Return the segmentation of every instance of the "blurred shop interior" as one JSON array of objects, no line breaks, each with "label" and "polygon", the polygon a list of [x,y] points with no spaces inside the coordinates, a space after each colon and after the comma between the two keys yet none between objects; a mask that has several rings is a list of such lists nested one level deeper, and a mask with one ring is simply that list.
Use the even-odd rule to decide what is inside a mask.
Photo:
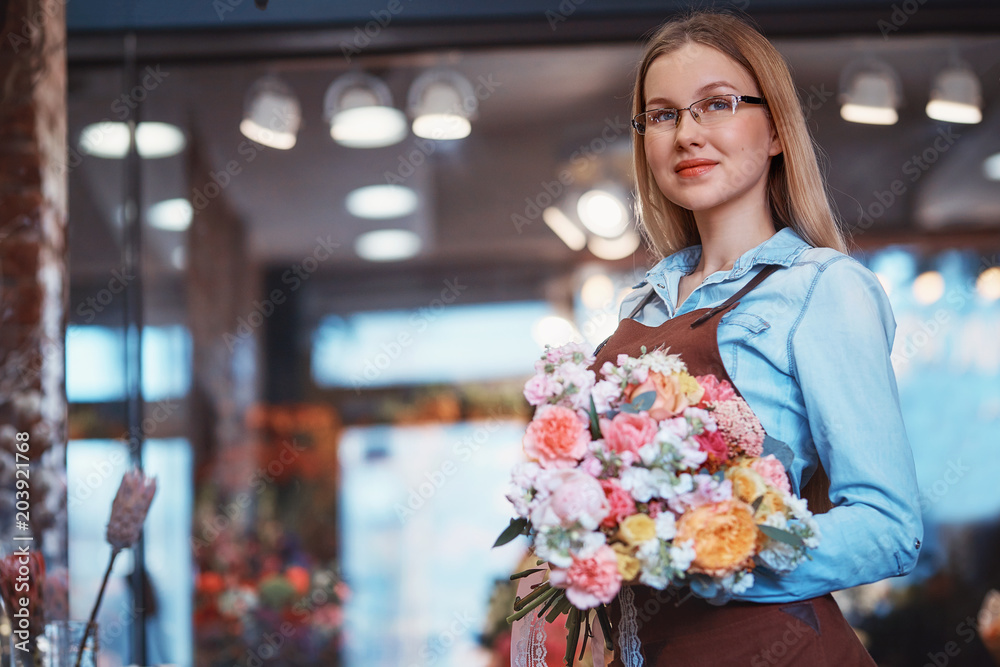
[{"label": "blurred shop interior", "polygon": [[[102,613],[102,650],[111,664],[495,667],[510,662],[502,611],[513,593],[502,583],[524,555],[519,545],[489,549],[509,515],[504,489],[528,412],[520,392],[544,344],[577,339],[595,346],[615,329],[619,301],[654,262],[635,231],[630,180],[630,88],[644,34],[684,5],[676,2],[584,0],[460,3],[450,2],[268,3],[187,0],[159,8],[141,2],[128,12],[112,2],[69,3],[70,291],[67,341],[70,618],[84,617],[103,571],[102,531],[113,485],[91,483],[96,472],[115,480],[128,463],[122,437],[141,437],[143,466],[160,480],[141,551],[118,558]],[[991,2],[929,0],[910,12],[889,3],[758,0],[735,4],[755,18],[789,61],[841,217],[854,234],[855,255],[881,277],[899,323],[893,359],[922,491],[928,538],[915,573],[837,595],[879,666],[914,666],[952,639],[963,649],[949,664],[991,665],[982,644],[955,630],[1000,583],[1000,132],[1000,10]],[[143,614],[129,611],[136,569],[144,572]],[[129,419],[129,399],[143,403],[142,420]],[[137,119],[136,150],[130,153],[128,118]],[[877,110],[874,117],[851,117],[851,105]],[[128,352],[129,331],[141,331],[141,345]],[[124,286],[142,295],[130,306]]]}]

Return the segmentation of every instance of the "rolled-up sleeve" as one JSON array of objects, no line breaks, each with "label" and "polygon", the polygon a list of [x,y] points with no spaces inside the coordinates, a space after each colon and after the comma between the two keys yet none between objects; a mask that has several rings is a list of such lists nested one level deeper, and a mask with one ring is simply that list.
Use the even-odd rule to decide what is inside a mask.
[{"label": "rolled-up sleeve", "polygon": [[800,386],[815,450],[830,479],[830,498],[835,507],[816,518],[822,534],[820,546],[793,572],[779,577],[758,568],[755,586],[738,598],[762,602],[781,602],[818,596],[834,591],[908,573],[916,563],[923,532],[913,460],[902,419],[895,376],[890,358],[895,326],[890,304],[876,276],[854,259],[840,255],[820,265],[787,341],[791,373]]}]

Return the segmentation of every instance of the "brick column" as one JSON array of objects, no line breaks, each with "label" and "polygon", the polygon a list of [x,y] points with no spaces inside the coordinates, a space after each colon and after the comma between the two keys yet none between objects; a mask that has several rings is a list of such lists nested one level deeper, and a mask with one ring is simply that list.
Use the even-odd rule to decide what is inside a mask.
[{"label": "brick column", "polygon": [[[16,433],[29,433],[31,549],[43,551],[50,574],[66,565],[65,478],[66,407],[63,348],[68,289],[66,242],[67,190],[65,7],[61,0],[0,0],[0,179],[0,537],[6,550],[13,549],[12,534],[25,535],[14,526],[14,446]],[[50,602],[65,606],[65,592]]]}]

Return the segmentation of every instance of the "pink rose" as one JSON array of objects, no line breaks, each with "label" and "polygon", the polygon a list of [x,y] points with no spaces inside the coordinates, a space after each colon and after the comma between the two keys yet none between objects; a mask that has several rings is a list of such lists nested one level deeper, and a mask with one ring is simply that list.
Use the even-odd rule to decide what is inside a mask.
[{"label": "pink rose", "polygon": [[618,562],[615,552],[608,545],[601,545],[593,555],[587,558],[573,557],[573,562],[567,569],[551,568],[550,579],[552,585],[566,589],[566,597],[577,609],[591,609],[602,603],[607,604],[613,600],[621,587],[622,579],[618,569]]},{"label": "pink rose", "polygon": [[606,444],[609,449],[619,453],[626,452],[637,453],[642,446],[651,442],[657,433],[657,423],[647,415],[620,412],[611,421],[603,417],[600,421],[600,428]]},{"label": "pink rose", "polygon": [[567,468],[575,466],[586,453],[590,437],[586,422],[580,418],[575,411],[561,406],[543,405],[537,411],[534,418],[528,426],[523,441],[524,449],[529,458],[536,460],[544,468]]},{"label": "pink rose", "polygon": [[651,371],[646,380],[639,384],[626,389],[625,396],[626,400],[631,401],[637,396],[651,391],[656,393],[655,402],[647,412],[650,418],[658,421],[678,416],[689,406],[686,394],[681,387],[677,378],[674,374],[666,375]]},{"label": "pink rose", "polygon": [[612,480],[600,480],[600,484],[607,499],[609,510],[608,514],[601,523],[601,527],[614,528],[626,517],[636,513],[637,509],[635,503],[630,494],[626,491],[616,482]]},{"label": "pink rose", "polygon": [[726,380],[719,380],[715,375],[706,375],[696,377],[698,384],[705,390],[700,405],[706,405],[716,402],[735,399],[737,395],[732,385]]},{"label": "pink rose", "polygon": [[758,473],[770,484],[776,488],[787,493],[791,493],[791,488],[787,473],[781,462],[773,455],[768,455],[764,457],[755,459],[750,464],[751,469]]},{"label": "pink rose", "polygon": [[708,454],[709,461],[718,464],[725,464],[729,459],[729,449],[725,439],[719,430],[714,431],[706,431],[699,435],[694,436],[701,450]]},{"label": "pink rose", "polygon": [[552,492],[532,511],[531,520],[535,526],[547,526],[558,525],[569,527],[577,523],[587,530],[595,530],[605,518],[609,510],[609,505],[600,482],[586,473],[578,469],[566,469],[556,471],[546,476],[543,486]]}]

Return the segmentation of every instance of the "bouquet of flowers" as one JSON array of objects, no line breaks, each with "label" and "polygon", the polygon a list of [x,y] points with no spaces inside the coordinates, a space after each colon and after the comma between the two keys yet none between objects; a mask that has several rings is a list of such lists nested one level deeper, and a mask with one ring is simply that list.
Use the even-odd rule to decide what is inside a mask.
[{"label": "bouquet of flowers", "polygon": [[[521,534],[527,535],[541,564],[548,563],[549,577],[528,595],[515,600],[512,622],[536,610],[550,622],[566,612],[569,637],[565,661],[571,665],[583,625],[585,646],[590,633],[590,609],[595,609],[609,645],[611,632],[605,607],[624,585],[639,583],[658,589],[687,585],[704,597],[723,599],[752,587],[754,567],[760,565],[780,574],[792,571],[819,543],[819,530],[803,499],[793,496],[784,465],[773,455],[763,456],[764,430],[754,413],[729,382],[711,375],[691,376],[680,356],[661,349],[606,362],[597,374],[588,368],[595,362],[579,345],[546,349],[523,393],[535,411],[522,442],[529,460],[514,467],[508,496],[516,515],[495,545],[505,544]],[[537,567],[512,575],[512,580],[543,570]]]}]

